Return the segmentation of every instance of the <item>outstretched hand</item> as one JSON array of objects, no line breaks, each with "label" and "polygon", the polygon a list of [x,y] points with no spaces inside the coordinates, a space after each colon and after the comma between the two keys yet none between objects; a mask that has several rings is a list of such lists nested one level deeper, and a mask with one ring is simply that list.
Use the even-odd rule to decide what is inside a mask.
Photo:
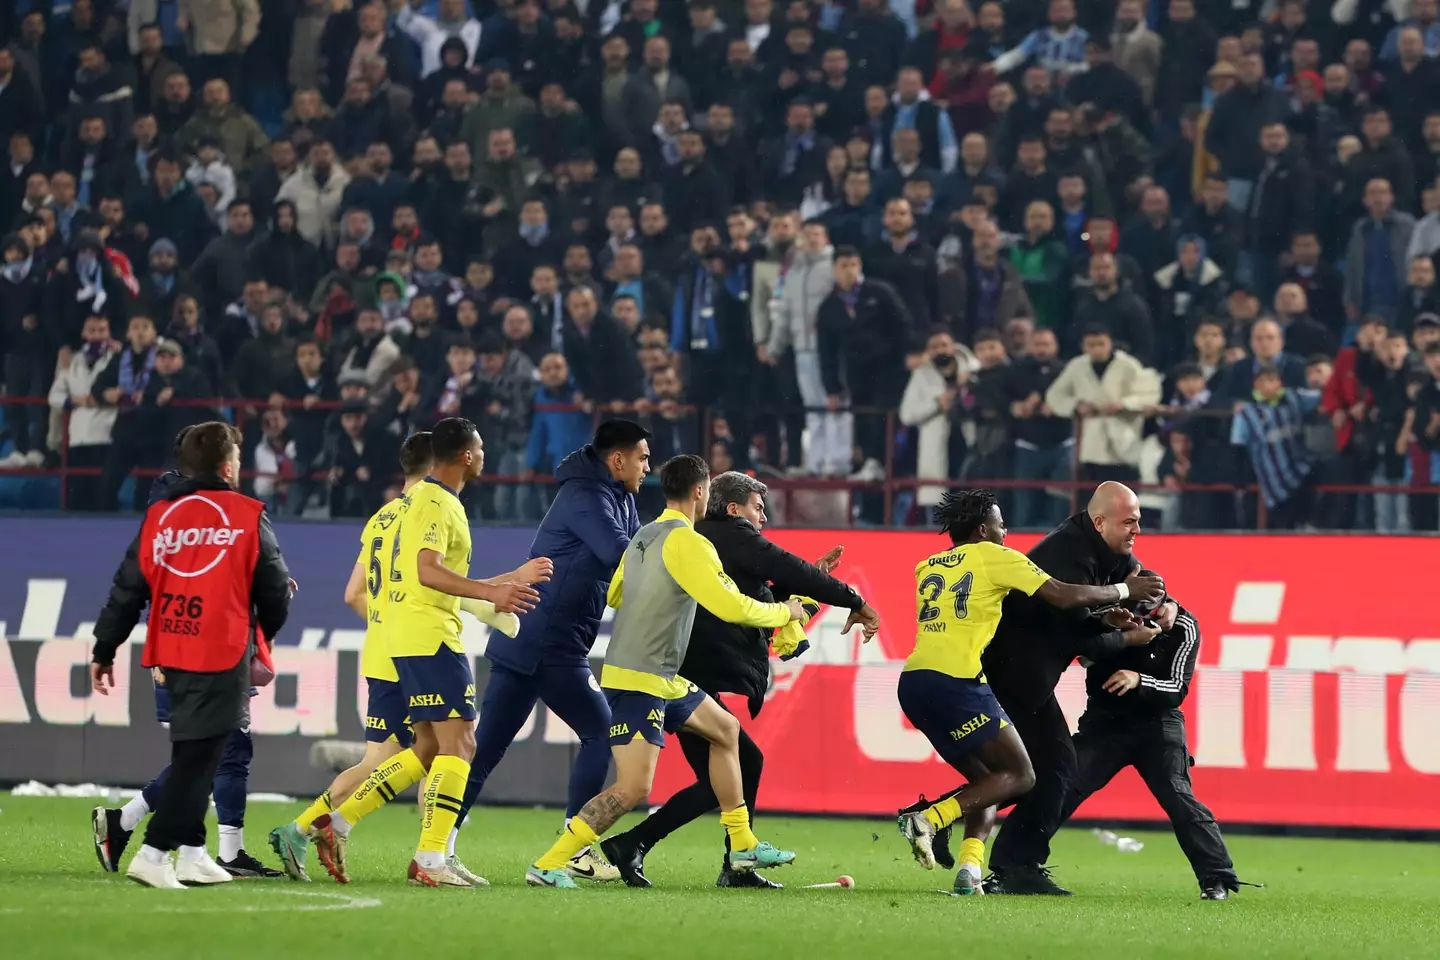
[{"label": "outstretched hand", "polygon": [[860,608],[851,611],[841,633],[848,635],[858,624],[863,630],[863,642],[869,642],[877,634],[880,623],[878,612],[867,603]]},{"label": "outstretched hand", "polygon": [[552,578],[554,567],[553,561],[545,557],[538,557],[530,560],[519,568],[515,574],[515,578],[525,583],[547,582]]},{"label": "outstretched hand", "polygon": [[823,572],[830,575],[840,564],[844,549],[843,545],[836,546],[815,562],[815,566]]},{"label": "outstretched hand", "polygon": [[529,612],[539,603],[539,593],[528,584],[513,582],[505,582],[488,588],[489,595],[483,598],[492,602],[498,612],[519,614]]}]

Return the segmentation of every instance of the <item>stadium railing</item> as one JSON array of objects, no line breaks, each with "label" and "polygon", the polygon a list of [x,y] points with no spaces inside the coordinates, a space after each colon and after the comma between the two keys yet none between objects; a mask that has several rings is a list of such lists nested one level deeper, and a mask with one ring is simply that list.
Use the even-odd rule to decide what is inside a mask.
[{"label": "stadium railing", "polygon": [[[1003,492],[1042,489],[1068,498],[1069,511],[1074,513],[1096,483],[1082,478],[1078,453],[1086,418],[1076,415],[1067,479],[1019,479],[1012,477],[954,476],[960,465],[951,464],[950,478],[897,476],[898,437],[905,430],[893,409],[853,407],[846,411],[859,417],[885,417],[884,479],[871,480],[810,476],[763,476],[773,495],[787,500],[801,494],[841,494],[842,508],[829,514],[826,525],[854,525],[858,498],[868,498],[869,516],[860,518],[860,526],[904,526],[907,517],[899,514],[920,487],[956,489],[981,486]],[[334,412],[344,405],[339,401],[324,401],[307,406],[298,400],[275,401],[221,398],[171,401],[171,407],[209,408],[244,431],[271,409]],[[1256,483],[1164,483],[1139,481],[1131,484],[1144,499],[1196,493],[1220,493],[1253,498],[1254,530],[1270,529],[1270,513]],[[68,455],[69,419],[72,412],[68,407],[61,415],[58,460],[54,465],[0,469],[0,478],[59,479],[59,508],[66,509],[66,477],[101,475],[102,468],[71,466]],[[1316,483],[1307,488],[1314,494],[1352,495],[1440,496],[1440,485],[1398,485]],[[621,404],[598,405],[538,404],[534,412],[586,412],[598,421],[606,416],[635,415],[634,407]],[[552,475],[485,474],[476,485],[479,489],[550,484]],[[716,419],[703,408],[684,406],[678,412],[696,416],[701,455],[709,451],[716,434]],[[13,426],[13,410],[28,406],[49,406],[46,397],[0,397],[0,406],[7,427]],[[140,480],[162,474],[164,467],[137,467],[130,474]],[[1230,419],[1230,411],[1219,409],[1189,412],[1185,415]],[[314,483],[331,484],[331,471],[319,468],[309,477]],[[247,468],[241,475],[246,481],[268,476]],[[811,412],[835,412],[822,407]]]}]

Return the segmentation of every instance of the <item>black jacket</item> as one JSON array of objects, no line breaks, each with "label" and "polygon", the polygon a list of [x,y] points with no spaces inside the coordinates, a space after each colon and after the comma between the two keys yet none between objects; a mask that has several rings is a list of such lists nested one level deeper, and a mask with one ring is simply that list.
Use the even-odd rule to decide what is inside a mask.
[{"label": "black jacket", "polygon": [[848,311],[837,287],[821,304],[817,314],[817,343],[822,377],[826,394],[840,396],[855,388],[860,380],[869,379],[880,383],[880,396],[897,381],[903,390],[905,371],[904,358],[910,346],[913,325],[907,309],[894,288],[882,281],[866,278],[861,281],[854,315]]},{"label": "black jacket", "polygon": [[[113,665],[116,649],[129,637],[151,597],[139,565],[140,535],[138,531],[115,575],[108,599],[97,620],[93,633],[95,639],[92,661],[104,665]],[[289,574],[267,515],[262,512],[259,531],[259,555],[252,577],[251,591],[252,627],[258,626],[272,644],[287,620],[290,603]],[[218,478],[182,479],[177,481],[161,494],[158,500],[173,501],[202,490],[230,490],[230,486]]]},{"label": "black jacket", "polygon": [[[764,603],[796,596],[810,597],[822,604],[856,610],[865,603],[855,590],[766,539],[747,519],[728,515],[698,520],[696,530],[713,544],[725,571],[742,594]],[[759,714],[769,682],[769,629],[748,627],[723,622],[702,608],[697,611],[687,652],[680,673],[713,697],[725,692],[747,695],[751,717]]]},{"label": "black jacket", "polygon": [[[1032,713],[1051,696],[1063,672],[1078,655],[1096,661],[1112,657],[1125,648],[1122,633],[1093,618],[1087,608],[1058,609],[1035,597],[1013,592],[1005,600],[1000,624],[994,639],[981,658],[984,671],[1001,704],[1012,713]],[[1095,530],[1087,512],[1082,511],[1070,517],[1027,553],[1036,565],[1060,581],[1088,585],[1121,583],[1137,565],[1135,558],[1113,552]]]},{"label": "black jacket", "polygon": [[920,237],[910,241],[902,251],[897,252],[886,235],[880,242],[866,249],[863,259],[867,276],[890,284],[899,294],[909,311],[916,333],[927,331],[940,319],[938,268],[935,250]]},{"label": "black jacket", "polygon": [[[1140,719],[1178,709],[1187,695],[1197,660],[1200,643],[1200,632],[1194,615],[1182,607],[1171,630],[1159,636],[1146,646],[1126,648],[1116,656],[1093,663],[1088,669],[1086,679],[1087,702],[1086,713],[1117,719]],[[1141,675],[1140,685],[1120,697],[1103,690],[1103,683],[1118,670],[1131,670]]]},{"label": "black jacket", "polygon": [[1247,213],[1246,245],[1272,257],[1289,248],[1292,234],[1312,225],[1315,208],[1315,181],[1308,162],[1291,147],[1276,158],[1276,167],[1266,172],[1267,159],[1262,159]]}]

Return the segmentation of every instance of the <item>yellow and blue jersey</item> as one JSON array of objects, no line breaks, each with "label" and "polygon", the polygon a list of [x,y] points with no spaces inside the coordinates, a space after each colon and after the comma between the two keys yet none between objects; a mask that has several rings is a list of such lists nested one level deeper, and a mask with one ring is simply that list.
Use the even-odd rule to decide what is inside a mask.
[{"label": "yellow and blue jersey", "polygon": [[362,533],[360,554],[356,561],[365,571],[366,607],[366,631],[361,657],[361,673],[365,678],[399,682],[386,642],[385,633],[392,596],[403,595],[403,590],[396,589],[400,581],[395,576],[392,561],[397,545],[396,536],[401,526],[401,519],[410,505],[409,498],[403,495],[386,504],[369,519]]},{"label": "yellow and blue jersey", "polygon": [[981,655],[992,640],[999,625],[1004,597],[1013,589],[1032,596],[1050,577],[1020,552],[986,541],[962,544],[921,561],[916,568],[917,635],[915,647],[903,666],[904,671],[930,670],[961,679],[976,679],[981,677]]},{"label": "yellow and blue jersey", "polygon": [[389,595],[385,641],[389,657],[432,656],[445,646],[462,655],[460,598],[422,586],[418,577],[419,553],[432,550],[441,554],[444,567],[462,576],[468,576],[472,545],[467,516],[455,492],[429,477],[408,492],[409,506],[396,522],[388,562],[383,563]]}]

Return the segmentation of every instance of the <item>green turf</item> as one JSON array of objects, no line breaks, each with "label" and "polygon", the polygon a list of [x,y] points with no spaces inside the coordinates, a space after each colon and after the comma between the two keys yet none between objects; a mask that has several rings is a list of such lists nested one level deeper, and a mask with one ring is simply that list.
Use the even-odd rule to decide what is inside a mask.
[{"label": "green turf", "polygon": [[[939,897],[934,891],[951,883],[948,873],[925,873],[914,864],[891,822],[761,818],[761,836],[798,852],[797,865],[771,872],[792,887],[778,892],[715,890],[721,831],[714,818],[686,829],[650,855],[646,865],[657,890],[591,885],[569,892],[525,888],[522,869],[550,843],[560,817],[547,811],[481,809],[462,836],[461,855],[495,884],[488,890],[419,890],[403,880],[418,825],[413,806],[385,809],[356,829],[350,849],[352,884],[340,888],[311,859],[314,882],[252,881],[186,892],[152,891],[100,872],[90,844],[87,800],[0,798],[0,958],[277,958],[395,960],[412,957],[731,958],[741,955],[808,958],[969,957],[997,958],[1318,957],[1440,957],[1440,855],[1431,844],[1235,837],[1231,848],[1243,878],[1267,884],[1226,903],[1201,903],[1185,862],[1169,834],[1140,834],[1147,846],[1139,854],[1120,853],[1081,829],[1062,832],[1052,856],[1059,879],[1079,894],[1071,899]],[[260,803],[250,807],[247,837],[251,851],[271,862],[264,835],[299,808]],[[799,890],[801,884],[830,881],[843,872],[856,877],[857,890]]]}]

